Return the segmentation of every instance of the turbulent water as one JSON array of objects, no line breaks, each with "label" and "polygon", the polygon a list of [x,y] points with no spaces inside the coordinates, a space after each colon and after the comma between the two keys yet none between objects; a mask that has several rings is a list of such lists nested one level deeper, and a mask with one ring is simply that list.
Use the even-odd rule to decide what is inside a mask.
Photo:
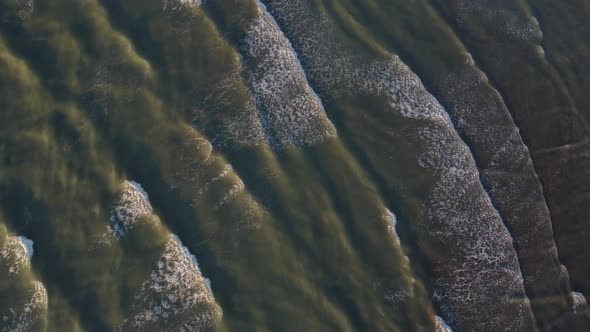
[{"label": "turbulent water", "polygon": [[586,331],[590,329],[590,222],[590,97],[590,22],[589,1],[413,0],[0,0],[0,331],[491,331]]}]

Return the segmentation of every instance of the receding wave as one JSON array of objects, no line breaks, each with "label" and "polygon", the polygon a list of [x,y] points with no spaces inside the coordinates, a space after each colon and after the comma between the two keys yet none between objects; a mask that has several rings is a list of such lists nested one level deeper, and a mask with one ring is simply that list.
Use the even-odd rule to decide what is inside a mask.
[{"label": "receding wave", "polygon": [[[360,61],[355,51],[335,42],[334,29],[327,14],[312,17],[309,8],[300,1],[284,2],[268,1],[267,5],[294,44],[296,49],[304,59],[304,64],[313,82],[320,87],[321,96],[334,100],[341,96],[359,94],[385,97],[388,103],[387,112],[398,112],[412,124],[418,126],[411,138],[411,142],[423,150],[416,161],[416,165],[429,170],[440,179],[424,203],[424,222],[421,233],[424,241],[438,241],[449,252],[442,262],[433,261],[436,287],[435,298],[440,304],[443,315],[451,325],[463,328],[478,326],[488,328],[506,326],[516,330],[531,327],[533,323],[529,303],[524,293],[522,277],[510,235],[482,186],[476,166],[469,150],[458,136],[444,110],[432,95],[423,88],[420,81],[397,57],[392,55],[370,61]],[[494,313],[482,318],[481,311]]]},{"label": "receding wave", "polygon": [[308,84],[302,68],[293,49],[263,5],[259,4],[258,17],[250,24],[242,45],[246,63],[251,70],[248,81],[255,99],[268,140],[271,146],[278,147],[289,145],[303,146],[320,142],[328,138],[336,136],[336,130],[327,118],[319,97],[312,90]]},{"label": "receding wave", "polygon": [[[570,275],[571,288],[568,284],[559,291],[563,293],[576,289],[587,289],[586,275],[590,269],[579,248],[574,249],[571,243],[578,243],[576,237],[582,238],[588,230],[580,227],[588,217],[585,194],[571,188],[585,188],[584,180],[589,159],[586,152],[590,149],[588,142],[588,127],[561,77],[539,44],[543,36],[539,24],[525,3],[482,1],[473,2],[477,8],[473,8],[465,2],[459,1],[452,8],[451,15],[464,17],[457,27],[467,46],[478,50],[477,61],[485,68],[490,78],[502,93],[503,98],[520,129],[520,134],[526,143],[543,189],[543,197],[551,214],[555,243],[562,261]],[[504,21],[511,23],[514,38],[507,38],[505,26],[486,20],[494,15],[503,17]],[[543,206],[534,210],[538,220],[547,219]],[[540,272],[538,278],[530,276],[529,283],[536,279],[539,285],[548,281]],[[513,188],[500,194],[508,196],[515,192]],[[549,286],[554,290],[563,286],[555,283]],[[519,213],[528,214],[527,208],[523,208]],[[529,257],[534,260],[536,255],[531,252]],[[549,262],[555,270],[556,262]],[[511,158],[505,152],[502,158]],[[548,309],[555,315],[561,317],[552,309]],[[549,322],[553,325],[553,319],[546,317]],[[547,232],[539,228],[539,234]],[[568,278],[568,273],[564,273],[564,279]],[[589,324],[587,318],[582,325]],[[571,313],[571,307],[564,310]],[[557,280],[553,271],[552,279]],[[549,254],[556,257],[555,252]]]},{"label": "receding wave", "polygon": [[[474,67],[468,66],[450,72],[441,84],[441,92],[450,109],[451,116],[461,134],[468,139],[476,152],[483,182],[495,206],[510,229],[515,242],[526,290],[533,303],[533,308],[539,317],[547,317],[551,307],[560,306],[565,310],[567,291],[570,288],[567,273],[563,273],[557,256],[550,214],[528,150],[500,95],[488,85],[487,77]],[[502,123],[490,127],[490,123]],[[546,299],[553,298],[553,302]]]}]

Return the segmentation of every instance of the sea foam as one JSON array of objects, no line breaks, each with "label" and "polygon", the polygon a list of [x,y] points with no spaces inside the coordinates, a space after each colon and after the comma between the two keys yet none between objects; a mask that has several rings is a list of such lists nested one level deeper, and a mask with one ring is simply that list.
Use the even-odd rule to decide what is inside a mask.
[{"label": "sea foam", "polygon": [[[529,302],[525,296],[522,277],[510,235],[481,184],[478,171],[470,151],[457,134],[447,113],[439,103],[423,86],[420,80],[397,56],[390,54],[378,56],[347,48],[344,42],[338,42],[339,37],[329,16],[323,12],[314,15],[303,1],[268,1],[267,6],[295,45],[310,78],[324,99],[337,99],[355,95],[372,96],[385,99],[387,103],[386,111],[400,115],[418,129],[408,134],[406,142],[421,150],[415,163],[437,176],[438,180],[424,202],[424,221],[419,227],[423,240],[438,243],[445,248],[444,262],[434,262],[435,286],[435,297],[447,322],[458,327],[468,327],[525,329],[533,325]],[[482,311],[489,313],[483,318]]]},{"label": "sea foam", "polygon": [[6,235],[3,240],[3,244],[0,248],[0,272],[7,275],[0,276],[0,279],[4,282],[3,286],[4,290],[9,289],[10,294],[10,299],[6,299],[0,306],[0,330],[9,332],[44,331],[48,305],[47,291],[41,282],[34,280],[29,280],[29,275],[25,272],[30,272],[30,259],[33,254],[33,242],[25,237],[21,236]]},{"label": "sea foam", "polygon": [[[196,259],[182,243],[176,235],[172,234],[166,243],[162,253],[149,277],[143,283],[139,292],[135,297],[131,309],[132,313],[116,330],[121,331],[135,331],[155,329],[161,331],[199,331],[213,326],[221,319],[222,311],[215,301],[209,281],[202,275]],[[115,239],[119,239],[125,236],[140,224],[152,225],[161,223],[158,217],[154,215],[147,193],[139,183],[132,181],[124,181],[119,198],[115,203],[110,221],[110,226]]]},{"label": "sea foam", "polygon": [[118,237],[124,236],[127,232],[133,229],[138,223],[152,223],[157,222],[152,218],[147,218],[153,211],[152,207],[149,201],[149,197],[141,185],[133,181],[125,181],[122,186],[119,198],[115,204],[110,219],[110,226],[115,236]]},{"label": "sea foam", "polygon": [[5,266],[9,276],[18,275],[23,271],[30,268],[30,259],[33,253],[32,248],[32,241],[20,236],[14,236],[9,235],[5,239],[3,244],[0,248],[0,263]]},{"label": "sea foam", "polygon": [[172,235],[149,277],[143,284],[140,291],[136,296],[132,308],[133,314],[117,329],[120,331],[154,329],[161,331],[177,331],[181,332],[198,331],[213,327],[222,317],[222,311],[215,301],[209,280],[203,277],[196,259],[182,243],[176,235]]},{"label": "sea foam", "polygon": [[271,146],[278,148],[290,145],[300,146],[311,145],[336,136],[336,129],[328,119],[319,98],[309,85],[302,67],[293,48],[263,4],[259,3],[259,15],[251,24],[243,41],[241,48],[246,63],[250,69],[248,83],[253,95],[268,140]]},{"label": "sea foam", "polygon": [[506,38],[516,40],[541,40],[543,35],[538,22],[534,17],[527,17],[520,11],[514,10],[515,2],[506,3],[506,2],[494,0],[461,0],[458,5],[457,22],[462,25],[469,21],[477,22],[477,24],[493,27],[493,31]]},{"label": "sea foam", "polygon": [[572,309],[574,313],[581,311],[582,311],[588,308],[588,304],[586,298],[582,293],[578,292],[572,292],[573,303],[572,308]]}]

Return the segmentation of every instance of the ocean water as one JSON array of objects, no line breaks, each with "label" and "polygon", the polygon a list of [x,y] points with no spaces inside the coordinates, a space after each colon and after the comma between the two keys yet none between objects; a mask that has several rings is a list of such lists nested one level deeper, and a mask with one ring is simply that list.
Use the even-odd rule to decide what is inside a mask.
[{"label": "ocean water", "polygon": [[561,331],[590,330],[590,246],[590,173],[590,100],[588,96],[590,65],[590,5],[587,1],[413,0],[0,0],[0,331]]}]

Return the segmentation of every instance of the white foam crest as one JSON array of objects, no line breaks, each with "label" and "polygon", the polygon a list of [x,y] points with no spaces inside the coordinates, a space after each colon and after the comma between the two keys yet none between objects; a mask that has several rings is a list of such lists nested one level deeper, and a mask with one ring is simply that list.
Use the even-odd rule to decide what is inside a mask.
[{"label": "white foam crest", "polygon": [[258,17],[250,26],[241,48],[247,61],[253,65],[248,82],[259,112],[270,145],[276,148],[280,148],[290,145],[301,146],[314,144],[336,136],[336,129],[328,119],[319,98],[309,85],[302,67],[293,48],[263,4],[257,1],[261,12]]},{"label": "white foam crest", "polygon": [[[469,66],[450,73],[441,83],[441,92],[450,105],[450,112],[459,132],[463,134],[478,145],[485,148],[487,153],[491,155],[488,168],[493,169],[516,170],[522,168],[522,163],[531,163],[527,147],[520,137],[519,131],[512,121],[510,114],[498,92],[487,85],[487,79],[483,73],[474,67]],[[505,122],[504,126],[494,126],[489,123]]]},{"label": "white foam crest", "polygon": [[24,242],[24,238],[8,235],[0,249],[0,264],[5,266],[9,277],[18,275],[23,271],[30,268],[30,258],[32,255],[32,247],[30,253],[28,247],[29,243]]},{"label": "white foam crest", "polygon": [[23,276],[23,272],[30,271],[30,259],[33,254],[33,241],[30,240],[23,236],[16,236],[8,234],[4,239],[2,246],[0,248],[0,270],[4,274],[1,279],[5,281],[9,279],[10,283],[2,285],[4,291],[9,290],[10,295],[10,299],[3,299],[3,304],[0,308],[0,331],[12,332],[41,331],[44,327],[45,318],[47,311],[47,294],[45,288],[41,282],[27,279],[28,276]]},{"label": "white foam crest", "polygon": [[400,245],[400,239],[396,231],[397,219],[394,213],[388,209],[385,209],[384,215],[383,217],[387,222],[387,229],[388,233],[392,235],[393,238],[396,245]]},{"label": "white foam crest", "polygon": [[157,222],[150,218],[144,218],[150,215],[153,211],[148,195],[139,183],[132,181],[125,181],[122,186],[120,197],[116,203],[110,218],[110,226],[113,233],[116,237],[124,236],[128,231],[132,229],[140,222]]},{"label": "white foam crest", "polygon": [[403,64],[397,55],[391,54],[379,58],[351,52],[344,49],[334,41],[330,34],[334,33],[333,25],[325,14],[312,20],[303,19],[300,15],[308,16],[301,7],[306,6],[298,0],[287,3],[272,4],[273,9],[280,14],[278,20],[288,22],[297,16],[297,41],[302,51],[303,56],[308,62],[314,64],[307,67],[308,76],[320,86],[320,90],[325,94],[340,96],[355,94],[366,94],[382,96],[386,97],[390,104],[399,110],[402,114],[419,119],[438,119],[449,121],[446,113],[432,95],[422,92],[423,87],[419,77]]},{"label": "white foam crest", "polygon": [[452,330],[440,316],[436,316],[435,320],[436,324],[436,332],[453,332]]},{"label": "white foam crest", "polygon": [[[184,257],[186,257],[190,258],[192,265],[193,268],[200,273],[201,273],[198,262],[195,256],[191,253],[187,247],[183,245],[181,240],[180,239],[176,234],[172,234],[171,236],[172,238],[180,248]],[[212,292],[210,281],[209,279],[205,278],[204,279],[208,287],[210,292]]]},{"label": "white foam crest", "polygon": [[[400,304],[415,296],[415,288],[416,280],[412,275],[409,257],[404,255],[403,260],[400,265],[401,274],[405,277],[400,281],[396,281],[394,286],[389,282],[385,282],[381,280],[374,282],[373,286],[375,290],[383,294],[383,298],[386,302],[394,304]],[[400,239],[396,231],[397,219],[395,215],[391,210],[384,208],[382,216],[387,225],[387,231],[396,247],[402,252]]]},{"label": "white foam crest", "polygon": [[173,235],[166,245],[163,253],[149,277],[143,284],[139,293],[136,297],[132,309],[134,313],[118,328],[119,332],[131,329],[150,329],[158,328],[162,331],[200,331],[214,326],[222,318],[222,310],[215,301],[209,282],[201,273],[196,259],[181,242],[179,238]]},{"label": "white foam crest", "polygon": [[[458,135],[444,109],[432,95],[427,92],[416,75],[395,55],[377,57],[348,50],[335,40],[337,34],[325,13],[320,18],[310,15],[306,4],[298,0],[286,2],[274,2],[269,7],[291,36],[307,66],[310,79],[319,86],[321,94],[333,97],[356,95],[371,95],[377,97],[385,97],[389,104],[388,111],[397,112],[419,127],[409,138],[423,150],[416,164],[429,169],[440,178],[424,204],[425,221],[421,230],[426,235],[445,245],[449,262],[437,268],[436,297],[441,303],[443,315],[450,324],[480,325],[490,328],[501,326],[517,329],[526,328],[531,322],[530,307],[524,293],[523,282],[511,237],[481,184],[475,162],[468,148]],[[481,310],[488,308],[500,312],[504,306],[512,308],[511,312],[495,315],[491,314],[482,319]],[[515,318],[513,322],[505,321],[509,317]]]},{"label": "white foam crest", "polygon": [[18,236],[17,238],[25,250],[26,253],[29,259],[30,260],[34,253],[34,247],[33,249],[34,242],[31,240],[23,236]]},{"label": "white foam crest", "polygon": [[163,9],[166,10],[176,11],[185,9],[190,8],[196,8],[200,6],[201,4],[201,0],[163,0]]},{"label": "white foam crest", "polygon": [[475,62],[471,54],[467,51],[465,51],[465,64],[470,66],[474,66],[475,64]]},{"label": "white foam crest", "polygon": [[528,17],[515,8],[511,8],[496,0],[460,0],[457,16],[458,24],[463,25],[467,21],[472,21],[491,26],[500,34],[508,38],[518,40],[541,40],[543,35],[537,20],[533,17]]},{"label": "white foam crest", "polygon": [[572,295],[573,300],[572,309],[574,313],[585,310],[588,306],[588,304],[586,298],[582,293],[573,291],[571,295]]},{"label": "white foam crest", "polygon": [[149,196],[145,190],[138,182],[132,181],[128,181],[129,185],[131,185],[135,191],[139,192],[145,201],[149,204]]}]

